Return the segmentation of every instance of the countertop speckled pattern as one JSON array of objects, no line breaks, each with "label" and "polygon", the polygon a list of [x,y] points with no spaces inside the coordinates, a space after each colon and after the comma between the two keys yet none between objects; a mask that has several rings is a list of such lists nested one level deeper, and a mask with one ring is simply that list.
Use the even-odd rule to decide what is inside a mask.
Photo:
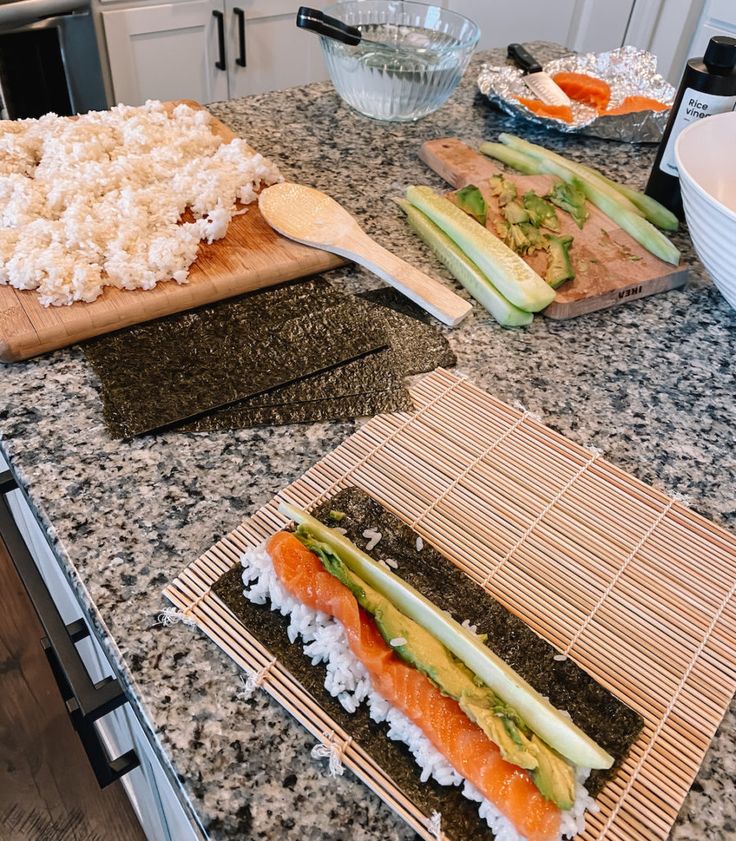
[{"label": "countertop speckled pattern", "polygon": [[[164,629],[156,620],[164,604],[160,590],[178,571],[350,434],[356,424],[339,423],[259,429],[206,435],[168,433],[125,442],[111,440],[104,429],[97,382],[78,347],[0,369],[0,435],[2,447],[51,538],[60,563],[79,592],[141,715],[154,734],[213,839],[410,839],[414,834],[349,774],[332,781],[308,755],[314,740],[261,692],[245,703],[235,696],[240,687],[236,667],[196,630],[179,625]],[[736,316],[706,278],[683,233],[676,238],[694,269],[690,287],[563,323],[537,318],[528,330],[503,331],[476,307],[469,321],[449,334],[461,371],[505,401],[522,403],[555,429],[584,445],[599,447],[617,465],[661,489],[689,495],[694,509],[727,527],[736,526],[733,368]],[[327,83],[220,104],[210,109],[262,152],[274,158],[288,177],[329,191],[357,216],[367,230],[403,257],[432,272],[444,275],[409,232],[390,199],[410,183],[442,184],[416,157],[422,140],[454,134],[474,145],[510,128],[536,140],[542,135],[492,110],[475,92],[476,59],[459,90],[439,112],[413,125],[381,125],[349,112]],[[736,706],[731,706],[671,836],[680,841],[736,839]],[[653,149],[549,135],[543,142],[642,187],[653,158]],[[330,280],[351,290],[377,285],[375,280],[354,267],[331,272]],[[554,55],[554,48],[538,48],[543,57]]]}]

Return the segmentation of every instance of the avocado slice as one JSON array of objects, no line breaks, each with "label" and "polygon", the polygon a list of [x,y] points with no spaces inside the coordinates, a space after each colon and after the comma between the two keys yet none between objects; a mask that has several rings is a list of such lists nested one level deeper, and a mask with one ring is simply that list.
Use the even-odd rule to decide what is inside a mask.
[{"label": "avocado slice", "polygon": [[559,232],[560,228],[559,219],[554,206],[531,190],[524,194],[523,199],[524,207],[528,213],[530,222],[537,228],[544,227],[555,232]]},{"label": "avocado slice", "polygon": [[572,236],[555,237],[550,235],[547,239],[547,248],[549,256],[549,260],[544,279],[555,289],[562,285],[566,281],[575,277],[575,273],[569,251],[573,240]]},{"label": "avocado slice", "polygon": [[539,739],[536,735],[532,735],[532,752],[538,763],[537,767],[531,771],[532,779],[542,795],[553,802],[560,808],[564,810],[570,809],[574,803],[575,793],[575,777],[572,767],[555,751]]},{"label": "avocado slice", "polygon": [[514,225],[522,223],[529,222],[530,218],[528,211],[525,209],[519,201],[515,200],[509,202],[502,208],[501,212],[504,217],[510,224]]},{"label": "avocado slice", "polygon": [[460,208],[469,215],[476,219],[480,224],[485,226],[487,217],[487,208],[485,200],[481,192],[477,186],[470,184],[456,192],[454,196],[457,203]]},{"label": "avocado slice", "polygon": [[500,699],[430,633],[402,613],[384,596],[372,588],[346,566],[328,544],[315,538],[305,526],[301,525],[296,530],[296,537],[320,559],[325,569],[347,587],[353,594],[361,607],[373,616],[381,636],[402,659],[424,674],[445,694],[457,701],[465,714],[482,729],[488,738],[498,746],[505,760],[531,772],[533,781],[542,794],[562,809],[570,809],[574,800],[575,778],[573,766],[532,733],[516,711]]},{"label": "avocado slice", "polygon": [[525,253],[534,253],[535,251],[546,247],[548,237],[530,222],[526,223],[522,223],[518,226],[526,239],[527,243]]},{"label": "avocado slice", "polygon": [[515,184],[507,179],[501,174],[490,176],[489,183],[492,194],[498,198],[499,207],[503,207],[517,197],[517,190]]},{"label": "avocado slice", "polygon": [[586,206],[586,194],[582,184],[575,177],[569,182],[559,182],[546,198],[556,206],[566,211],[572,216],[578,227],[582,229],[584,224],[588,217],[588,212]]}]

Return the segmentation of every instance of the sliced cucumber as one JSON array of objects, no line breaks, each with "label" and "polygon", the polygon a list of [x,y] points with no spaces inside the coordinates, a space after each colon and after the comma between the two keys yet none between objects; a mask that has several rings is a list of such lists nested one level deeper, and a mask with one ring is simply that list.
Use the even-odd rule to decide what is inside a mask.
[{"label": "sliced cucumber", "polygon": [[616,202],[624,209],[639,216],[643,216],[642,212],[617,190],[605,181],[603,177],[584,169],[581,165],[567,159],[562,156],[543,147],[531,143],[513,135],[502,133],[499,137],[502,143],[517,151],[537,158],[540,162],[540,171],[556,175],[566,181],[570,181],[570,173],[578,177],[585,188],[589,199],[595,204],[591,191],[607,195],[611,200]]},{"label": "sliced cucumber", "polygon": [[507,146],[500,143],[484,142],[479,148],[480,152],[485,155],[491,157],[524,174],[539,174],[541,171],[539,160],[529,155]]},{"label": "sliced cucumber", "polygon": [[583,170],[604,179],[607,183],[627,198],[642,211],[645,217],[652,223],[661,229],[672,232],[678,231],[679,219],[670,210],[648,195],[613,180],[594,169],[584,165],[580,165]]},{"label": "sliced cucumber", "polygon": [[525,262],[486,228],[480,225],[449,201],[429,188],[412,186],[406,189],[406,199],[425,214],[453,240],[508,301],[523,310],[530,312],[542,310],[554,300],[555,292]]},{"label": "sliced cucumber", "polygon": [[404,199],[398,199],[397,203],[406,214],[410,225],[472,297],[476,299],[496,320],[502,327],[527,326],[533,319],[533,315],[515,306],[502,296],[480,270],[448,236],[423,213]]},{"label": "sliced cucumber", "polygon": [[568,183],[577,178],[581,183],[588,199],[645,248],[660,259],[671,264],[679,265],[680,253],[674,244],[659,230],[643,217],[642,212],[619,192],[608,184],[600,177],[594,177],[581,166],[568,161],[555,153],[511,135],[501,134],[500,139],[514,148],[539,157],[542,162],[542,169],[558,176]]},{"label": "sliced cucumber", "polygon": [[305,524],[312,534],[332,548],[347,567],[385,597],[401,612],[423,627],[445,646],[506,703],[516,709],[534,733],[560,754],[577,766],[596,769],[610,768],[615,760],[562,713],[556,709],[506,663],[496,655],[474,635],[404,581],[376,562],[346,538],[325,526],[305,511],[287,503],[281,503],[279,510],[298,524]]}]

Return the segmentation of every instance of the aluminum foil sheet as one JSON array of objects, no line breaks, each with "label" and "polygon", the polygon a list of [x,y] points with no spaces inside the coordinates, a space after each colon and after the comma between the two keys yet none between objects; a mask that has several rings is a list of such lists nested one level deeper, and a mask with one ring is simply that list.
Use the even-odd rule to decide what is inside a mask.
[{"label": "aluminum foil sheet", "polygon": [[[627,142],[660,142],[670,111],[649,111],[637,112],[623,115],[599,116],[594,108],[572,101],[573,122],[539,116],[516,101],[516,97],[535,98],[522,80],[523,72],[513,65],[493,66],[483,64],[477,83],[480,91],[511,116],[520,116],[538,125],[569,133],[578,133],[605,139]],[[608,52],[571,55],[544,64],[544,71],[551,75],[560,72],[572,72],[583,73],[605,80],[611,87],[610,107],[618,106],[627,96],[639,95],[652,98],[671,106],[675,95],[675,89],[656,70],[656,56],[628,45]]]}]

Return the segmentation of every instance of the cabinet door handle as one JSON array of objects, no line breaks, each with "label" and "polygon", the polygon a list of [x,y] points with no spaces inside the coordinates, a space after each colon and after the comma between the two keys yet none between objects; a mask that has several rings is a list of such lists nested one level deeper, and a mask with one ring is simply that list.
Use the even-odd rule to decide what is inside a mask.
[{"label": "cabinet door handle", "polygon": [[224,13],[218,10],[213,10],[212,14],[217,19],[219,61],[218,59],[215,63],[215,67],[220,70],[226,70],[225,36],[224,33]]},{"label": "cabinet door handle", "polygon": [[237,65],[244,68],[246,67],[246,52],[245,29],[245,14],[242,8],[234,7],[233,11],[238,20],[239,54],[238,58],[236,60]]},{"label": "cabinet door handle", "polygon": [[109,759],[93,722],[127,702],[127,697],[116,678],[108,677],[94,684],[74,643],[89,636],[89,629],[82,619],[69,625],[65,624],[15,523],[6,496],[18,487],[9,472],[0,474],[0,538],[16,569],[44,629],[45,635],[41,642],[73,725],[79,736],[101,788],[108,785],[139,765],[137,754],[132,750],[113,760]]}]

